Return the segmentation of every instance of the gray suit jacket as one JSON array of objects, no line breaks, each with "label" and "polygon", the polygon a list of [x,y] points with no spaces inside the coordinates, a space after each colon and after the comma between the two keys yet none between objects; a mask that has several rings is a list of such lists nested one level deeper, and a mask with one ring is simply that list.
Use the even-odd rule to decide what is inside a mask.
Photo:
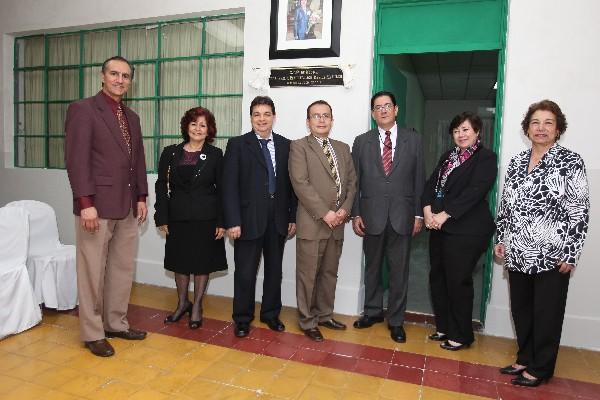
[{"label": "gray suit jacket", "polygon": [[358,191],[353,205],[352,216],[361,216],[365,225],[366,234],[377,235],[382,233],[389,219],[394,230],[399,234],[411,234],[414,226],[415,216],[422,216],[422,209],[420,199],[423,190],[425,179],[424,160],[421,136],[414,129],[398,128],[397,141],[393,158],[392,169],[388,177],[384,173],[381,155],[379,132],[376,128],[356,137],[352,149],[352,154],[358,181]]}]

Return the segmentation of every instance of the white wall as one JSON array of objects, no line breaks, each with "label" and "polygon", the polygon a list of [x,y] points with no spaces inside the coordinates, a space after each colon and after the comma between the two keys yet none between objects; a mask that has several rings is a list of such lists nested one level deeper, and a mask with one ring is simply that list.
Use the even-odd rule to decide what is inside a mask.
[{"label": "white wall", "polygon": [[[73,222],[68,181],[63,171],[12,168],[12,152],[13,118],[12,35],[52,29],[63,30],[102,24],[111,25],[210,13],[246,10],[244,73],[246,83],[253,67],[309,65],[354,64],[355,86],[349,90],[341,87],[271,89],[265,93],[274,98],[277,106],[277,131],[291,138],[299,138],[306,133],[304,118],[306,105],[317,98],[327,99],[332,105],[335,119],[333,137],[351,143],[354,136],[368,129],[373,37],[373,16],[373,1],[345,1],[342,12],[341,58],[336,59],[292,60],[268,60],[269,30],[269,0],[182,0],[170,2],[155,0],[133,0],[116,5],[107,1],[48,0],[43,2],[31,0],[3,1],[0,28],[2,36],[0,106],[1,147],[0,174],[0,206],[14,199],[32,198],[50,202],[57,211],[62,237],[65,242],[73,243]],[[560,0],[510,1],[501,165],[504,172],[511,156],[526,148],[527,144],[520,133],[519,122],[529,104],[543,98],[553,98],[562,106],[570,124],[562,144],[580,153],[587,164],[593,207],[600,191],[600,160],[595,154],[598,148],[595,116],[600,108],[597,95],[600,91],[600,81],[597,76],[600,55],[597,48],[600,29],[595,16],[600,14],[600,4],[595,0],[575,0],[568,4]],[[564,328],[563,344],[600,349],[600,292],[595,288],[600,280],[600,269],[594,265],[600,254],[598,231],[599,215],[592,207],[589,236],[580,264],[572,280]],[[347,227],[347,237],[341,261],[336,306],[337,313],[356,314],[362,303],[360,242]],[[138,260],[137,280],[163,285],[173,285],[172,279],[162,270],[163,242],[151,223],[142,230]],[[500,266],[496,266],[485,332],[493,335],[512,336],[507,287]],[[284,304],[295,306],[294,285],[294,241],[287,245],[284,263]],[[212,279],[210,293],[232,296],[232,248],[228,246],[230,265],[229,275]],[[245,85],[243,103],[246,110],[251,99],[259,93]],[[149,175],[149,186],[153,187],[155,176]],[[244,128],[249,129],[249,120],[244,115]],[[148,204],[154,203],[152,194]]]},{"label": "white wall", "polygon": [[[600,108],[600,81],[598,77],[600,26],[597,22],[597,17],[600,13],[600,3],[594,0],[577,0],[568,3],[560,0],[510,1],[506,66],[503,129],[501,152],[501,182],[510,158],[515,154],[527,148],[528,144],[520,129],[520,122],[529,105],[534,102],[546,98],[556,101],[566,115],[569,125],[561,144],[581,154],[586,164],[591,192],[591,215],[587,241],[578,267],[571,280],[563,331],[562,344],[595,349],[600,349],[600,292],[598,288],[600,272],[596,261],[600,258],[599,233],[600,217],[597,204],[600,194],[600,159],[598,155],[599,141],[596,117]],[[486,333],[512,337],[513,333],[509,310],[507,282],[500,266],[496,265],[486,323]]]},{"label": "white wall", "polygon": [[[305,125],[306,105],[317,99],[324,99],[331,103],[335,120],[332,136],[351,145],[353,138],[368,129],[373,37],[373,2],[345,2],[342,9],[341,57],[328,59],[268,60],[270,0],[229,0],[179,1],[173,2],[132,0],[117,6],[107,1],[86,2],[74,0],[37,2],[32,0],[18,1],[4,1],[0,25],[2,32],[2,56],[0,64],[2,83],[0,98],[2,137],[2,156],[0,174],[0,205],[16,199],[32,198],[47,202],[56,209],[62,240],[66,243],[74,243],[73,217],[71,211],[70,189],[65,171],[12,168],[13,102],[13,78],[12,74],[13,50],[13,37],[36,31],[62,31],[140,22],[156,19],[165,20],[182,17],[240,11],[245,11],[243,126],[244,132],[250,129],[248,106],[253,97],[259,94],[267,94],[274,99],[277,111],[275,130],[291,139],[300,138],[308,132]],[[350,90],[342,87],[308,88],[278,88],[259,92],[246,85],[252,76],[252,69],[288,66],[340,65],[353,63],[354,85]],[[341,260],[335,311],[347,314],[357,314],[362,305],[361,290],[361,244],[348,225],[346,240]],[[136,281],[174,287],[173,278],[162,269],[164,242],[151,222],[142,227],[137,264]],[[295,306],[295,239],[287,243],[284,259],[282,298],[284,305]],[[229,296],[233,295],[233,246],[228,243],[229,274],[211,279],[209,293]],[[148,175],[151,194],[148,203],[151,208],[154,201],[153,189],[156,175]],[[257,299],[261,297],[259,283]]]}]

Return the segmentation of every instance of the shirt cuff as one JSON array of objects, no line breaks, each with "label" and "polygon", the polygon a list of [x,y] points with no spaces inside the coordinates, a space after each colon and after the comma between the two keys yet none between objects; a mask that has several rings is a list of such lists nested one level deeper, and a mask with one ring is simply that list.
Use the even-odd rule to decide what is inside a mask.
[{"label": "shirt cuff", "polygon": [[81,210],[95,206],[94,205],[94,200],[93,196],[84,196],[77,198],[77,199],[79,207]]},{"label": "shirt cuff", "polygon": [[137,201],[138,202],[144,202],[145,204],[147,196],[145,195],[139,195]]},{"label": "shirt cuff", "polygon": [[424,217],[422,216],[415,216],[415,218],[420,219],[424,219]]}]

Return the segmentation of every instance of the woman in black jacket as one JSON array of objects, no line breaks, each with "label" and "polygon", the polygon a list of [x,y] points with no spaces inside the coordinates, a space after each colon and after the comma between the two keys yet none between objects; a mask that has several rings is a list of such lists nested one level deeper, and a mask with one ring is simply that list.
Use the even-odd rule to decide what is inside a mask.
[{"label": "woman in black jacket", "polygon": [[487,247],[495,228],[486,197],[496,178],[497,172],[497,158],[495,153],[483,147],[479,135],[482,125],[481,119],[477,115],[464,111],[452,120],[448,131],[457,146],[442,155],[438,164],[426,184],[422,197],[425,225],[431,230],[429,247],[431,268],[430,273],[430,286],[436,324],[436,332],[428,337],[432,340],[442,341],[440,346],[447,350],[458,350],[469,347],[474,340],[472,328],[473,283],[472,274],[478,260]]},{"label": "woman in black jacket", "polygon": [[[157,227],[166,234],[165,255],[164,263],[165,269],[174,272],[178,295],[178,304],[174,313],[166,317],[165,323],[177,322],[185,313],[190,313],[189,328],[198,329],[202,323],[202,298],[207,286],[209,273],[227,269],[227,264],[225,252],[221,188],[223,155],[222,150],[209,144],[216,136],[216,126],[213,114],[203,107],[196,107],[187,111],[181,119],[181,132],[184,140],[181,144],[165,147],[160,158],[156,185],[155,223]],[[188,290],[190,275],[194,275],[194,302],[188,300]]]}]

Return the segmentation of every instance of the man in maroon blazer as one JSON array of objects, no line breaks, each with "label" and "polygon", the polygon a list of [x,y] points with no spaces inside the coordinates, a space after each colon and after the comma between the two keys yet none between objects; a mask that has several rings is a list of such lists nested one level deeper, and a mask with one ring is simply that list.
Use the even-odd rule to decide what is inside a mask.
[{"label": "man in maroon blazer", "polygon": [[146,333],[130,328],[127,318],[127,311],[135,267],[138,233],[137,225],[144,222],[147,214],[146,199],[148,192],[144,151],[139,116],[120,102],[133,80],[134,69],[128,61],[121,57],[112,57],[103,63],[101,73],[102,89],[97,95],[69,104],[65,125],[66,138],[65,152],[66,166],[73,194],[73,211],[76,217],[77,275],[78,287],[80,332],[81,338],[93,354],[105,357],[113,355],[115,350],[105,338],[116,337],[131,340],[145,339]]}]

